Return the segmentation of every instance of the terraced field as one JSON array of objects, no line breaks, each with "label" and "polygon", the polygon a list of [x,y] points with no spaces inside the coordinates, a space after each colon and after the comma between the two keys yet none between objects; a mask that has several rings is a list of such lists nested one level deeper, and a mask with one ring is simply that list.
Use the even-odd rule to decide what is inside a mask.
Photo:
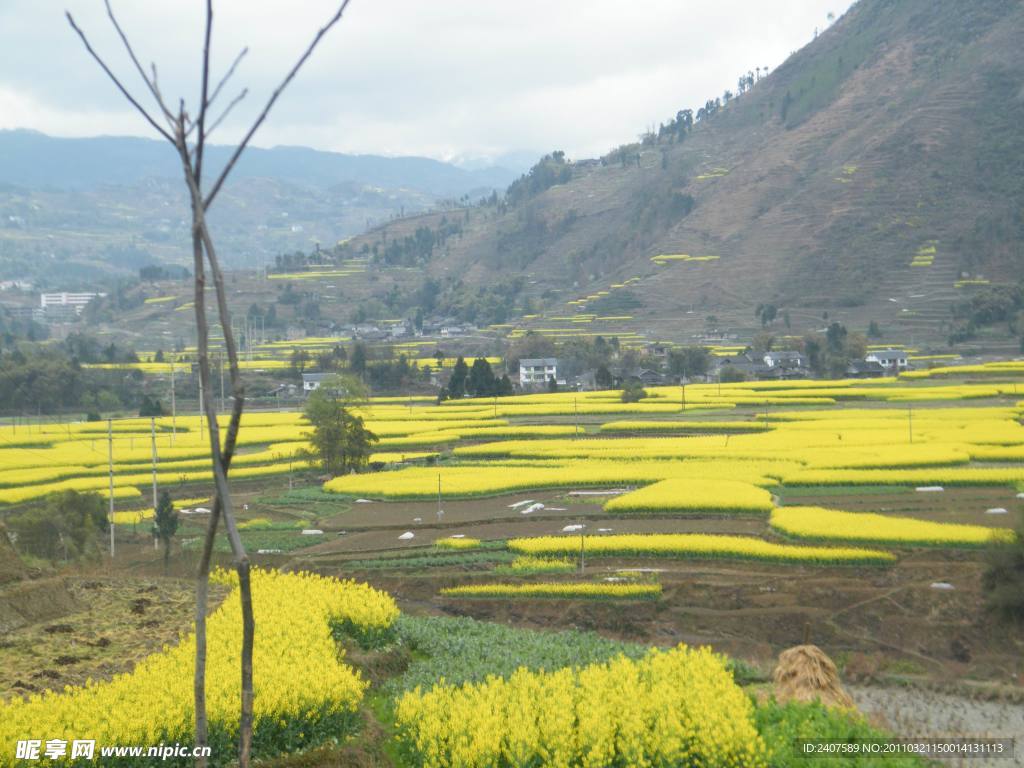
[{"label": "terraced field", "polygon": [[[809,639],[825,649],[853,679],[956,686],[1012,695],[1024,678],[1018,638],[984,613],[980,581],[986,546],[1008,536],[1024,505],[1022,366],[1011,362],[958,372],[942,370],[898,380],[688,385],[684,409],[679,387],[654,388],[638,403],[623,403],[617,392],[566,393],[433,403],[380,399],[359,409],[381,440],[372,471],[323,481],[298,458],[310,430],[298,412],[246,413],[234,475],[242,536],[258,564],[342,578],[355,577],[390,595],[405,615],[462,615],[530,628],[589,629],[646,647],[707,646],[765,671],[781,649]],[[207,425],[183,416],[173,421],[129,419],[103,423],[4,426],[0,451],[0,515],[17,513],[63,487],[107,493],[107,450],[113,448],[116,535],[121,568],[155,574],[161,563],[147,533],[155,441],[157,480],[187,509],[171,568],[178,574],[192,570],[211,485],[204,457]],[[509,687],[475,690],[454,687],[390,701],[396,739],[421,756],[401,765],[449,761],[446,712],[477,696],[504,698],[549,685],[568,702],[578,700],[580,680],[565,677],[509,679]],[[364,696],[380,703],[342,663],[336,693],[296,703],[314,733],[350,730]],[[46,710],[11,708],[11,722],[78,710],[110,696],[134,696],[134,683],[122,682],[123,691],[88,685]],[[314,737],[267,724],[258,740],[262,755]],[[734,747],[758,755],[773,748],[760,720]],[[180,691],[168,690],[166,729],[185,733]],[[310,582],[306,588],[342,601],[326,617],[352,610],[330,583]],[[387,597],[374,597],[382,612],[358,619],[373,627],[394,621]],[[90,671],[75,661],[62,674],[78,683]],[[156,656],[144,675],[167,675]],[[528,743],[547,750],[548,737],[540,733]],[[305,642],[324,642],[311,625]],[[615,675],[636,675],[634,668],[616,667]],[[226,542],[220,541],[216,557],[227,558]],[[267,589],[292,589],[270,579]],[[593,667],[594,681],[611,672]]]}]

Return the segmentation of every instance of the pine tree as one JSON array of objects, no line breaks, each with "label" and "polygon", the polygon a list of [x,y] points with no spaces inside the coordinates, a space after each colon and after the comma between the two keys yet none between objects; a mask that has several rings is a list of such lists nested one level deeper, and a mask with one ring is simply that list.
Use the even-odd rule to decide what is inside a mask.
[{"label": "pine tree", "polygon": [[153,535],[164,544],[164,569],[167,570],[169,561],[171,543],[179,524],[179,517],[168,492],[164,490],[160,494],[154,517],[153,528]]}]

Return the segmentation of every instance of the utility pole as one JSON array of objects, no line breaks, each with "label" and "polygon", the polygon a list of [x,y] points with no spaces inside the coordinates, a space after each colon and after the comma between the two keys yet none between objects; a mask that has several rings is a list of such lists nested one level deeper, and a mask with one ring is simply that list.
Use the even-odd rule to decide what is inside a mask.
[{"label": "utility pole", "polygon": [[686,407],[686,403],[685,392],[686,383],[681,380],[681,411],[685,412]]},{"label": "utility pole", "polygon": [[224,368],[223,352],[220,354],[218,363],[220,375],[220,411],[224,413],[225,407]]},{"label": "utility pole", "polygon": [[175,377],[175,367],[176,361],[172,359],[171,364],[171,395],[172,417],[172,436],[171,443],[173,444],[176,437],[176,410]]},{"label": "utility pole", "polygon": [[580,539],[580,573],[583,574],[585,570],[585,539],[583,530],[581,530]]},{"label": "utility pole", "polygon": [[200,376],[199,381],[199,412],[200,434],[201,441],[203,436],[204,400],[204,396],[202,379]]},{"label": "utility pole", "polygon": [[114,486],[113,463],[112,419],[108,419],[108,461],[109,483],[109,509],[110,553],[112,560],[115,554],[114,521]]},{"label": "utility pole", "polygon": [[437,514],[438,522],[440,523],[442,519],[444,513],[442,507],[441,475],[439,472],[438,477],[438,495],[437,499],[438,503]]},{"label": "utility pole", "polygon": [[154,516],[156,513],[158,502],[157,469],[157,453],[155,429],[155,418],[151,416],[151,441],[152,463],[152,488]]}]

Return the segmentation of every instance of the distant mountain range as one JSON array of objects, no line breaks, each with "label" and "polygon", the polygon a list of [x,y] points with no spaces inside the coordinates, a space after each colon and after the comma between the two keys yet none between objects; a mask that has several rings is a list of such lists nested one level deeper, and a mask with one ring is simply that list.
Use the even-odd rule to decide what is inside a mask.
[{"label": "distant mountain range", "polygon": [[[135,185],[147,179],[165,178],[178,179],[180,172],[174,152],[162,141],[129,137],[58,138],[28,130],[0,130],[0,183],[29,188],[83,189],[100,185]],[[354,182],[374,187],[411,189],[439,197],[458,196],[480,190],[503,189],[524,169],[496,167],[463,167],[423,157],[388,157],[373,155],[352,155],[321,151],[305,147],[280,146],[269,149],[249,148],[231,174],[235,180],[257,177],[325,187]],[[213,173],[220,171],[234,147],[213,145],[207,149],[208,168]]]},{"label": "distant mountain range", "polygon": [[[127,137],[57,138],[26,130],[0,130],[0,278],[30,279],[51,287],[71,287],[113,275],[130,273],[147,264],[188,264],[191,258],[188,251],[187,201],[173,149],[160,141]],[[326,247],[388,220],[431,209],[441,201],[468,197],[474,200],[505,189],[523,168],[482,167],[478,161],[461,166],[428,158],[341,154],[302,147],[276,147],[271,149],[251,148],[242,156],[211,215],[228,267],[257,267],[282,253]],[[219,171],[230,156],[230,146],[210,146],[207,151],[208,178]]]}]

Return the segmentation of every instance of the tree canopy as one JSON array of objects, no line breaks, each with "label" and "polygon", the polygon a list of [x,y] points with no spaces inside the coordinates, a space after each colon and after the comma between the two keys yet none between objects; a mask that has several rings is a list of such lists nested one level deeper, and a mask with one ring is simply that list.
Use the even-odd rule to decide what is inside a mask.
[{"label": "tree canopy", "polygon": [[365,468],[372,452],[372,445],[378,441],[377,436],[367,429],[362,418],[351,411],[351,406],[366,397],[365,390],[357,379],[340,376],[322,383],[320,387],[310,395],[305,408],[305,416],[314,428],[310,439],[311,449],[302,451],[302,457],[319,464],[325,473],[337,476],[359,471]]},{"label": "tree canopy", "polygon": [[6,520],[7,527],[15,536],[15,546],[22,553],[52,560],[72,560],[98,554],[98,536],[108,529],[107,512],[103,498],[97,493],[80,493],[72,489],[48,496],[42,507],[30,509],[20,513],[12,514]]}]

